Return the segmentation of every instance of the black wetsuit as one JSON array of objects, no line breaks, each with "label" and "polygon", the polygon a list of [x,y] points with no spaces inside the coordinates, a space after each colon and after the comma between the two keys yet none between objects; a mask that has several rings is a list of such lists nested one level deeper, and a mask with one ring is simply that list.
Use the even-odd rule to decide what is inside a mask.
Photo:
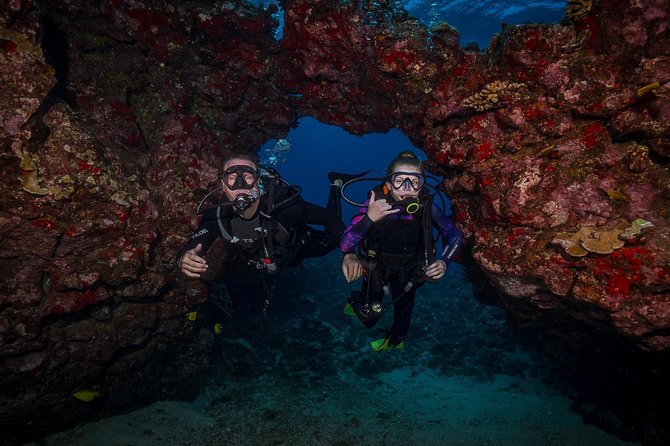
[{"label": "black wetsuit", "polygon": [[[385,297],[393,303],[394,321],[387,336],[392,338],[391,344],[396,344],[405,339],[409,331],[416,291],[424,283],[424,268],[434,261],[427,250],[425,237],[432,239],[432,234],[426,234],[428,223],[438,229],[444,238],[445,244],[443,251],[437,258],[445,262],[447,266],[462,242],[462,235],[455,225],[438,206],[430,202],[430,213],[425,215],[425,208],[418,213],[410,214],[402,210],[375,223],[367,215],[367,202],[352,219],[352,223],[346,230],[340,246],[344,253],[353,252],[358,245],[360,259],[369,272],[363,276],[362,290],[352,302],[356,309],[383,308],[383,301]],[[369,312],[367,317],[361,318],[363,325],[369,328],[376,324],[381,313]],[[377,198],[385,197],[391,201],[390,194],[385,192],[381,187],[377,187],[374,192]],[[431,239],[429,245],[433,245]]]},{"label": "black wetsuit", "polygon": [[[278,272],[285,267],[296,266],[306,258],[326,255],[337,248],[345,226],[340,215],[340,188],[331,184],[327,209],[302,200],[297,189],[283,185],[274,186],[272,192],[261,197],[258,211],[249,219],[242,218],[229,205],[217,206],[205,211],[196,230],[176,255],[177,264],[186,252],[202,243],[200,255],[204,254],[218,237],[224,238],[224,268],[211,292],[203,310],[206,324],[226,314],[229,303],[237,313],[257,314],[259,308],[267,313],[272,301]],[[323,226],[324,230],[314,228],[308,225]],[[269,281],[267,273],[271,273]]]},{"label": "black wetsuit", "polygon": [[[249,219],[242,218],[228,206],[208,209],[204,214],[196,230],[176,255],[177,262],[189,250],[195,248],[198,244],[202,244],[202,253],[206,252],[217,237],[224,237],[227,249],[234,250],[247,264],[263,269],[272,262],[279,268],[298,265],[305,258],[322,256],[336,249],[345,227],[338,212],[339,206],[339,189],[332,185],[327,209],[305,201],[294,189],[279,185],[273,194],[273,203],[277,206],[274,210],[267,204],[268,196],[261,197],[258,211]],[[325,230],[319,230],[307,225],[323,226]],[[227,234],[232,237],[226,237],[221,227]]]}]

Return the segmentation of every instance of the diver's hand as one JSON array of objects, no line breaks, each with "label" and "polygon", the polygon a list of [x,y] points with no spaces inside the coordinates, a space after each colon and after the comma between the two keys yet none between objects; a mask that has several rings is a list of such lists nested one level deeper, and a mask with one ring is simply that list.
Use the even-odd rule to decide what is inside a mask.
[{"label": "diver's hand", "polygon": [[179,264],[180,270],[187,276],[193,278],[197,278],[208,269],[207,261],[198,255],[202,250],[202,244],[198,244],[195,248],[187,251],[181,258]]},{"label": "diver's hand", "polygon": [[375,194],[372,190],[368,204],[367,215],[373,222],[379,221],[389,215],[394,214],[400,211],[400,209],[393,209],[392,207],[385,199],[375,200]]},{"label": "diver's hand", "polygon": [[445,262],[441,260],[438,260],[427,267],[426,276],[430,278],[435,280],[439,279],[444,276],[445,272],[446,272],[447,266]]},{"label": "diver's hand", "polygon": [[359,278],[363,273],[363,267],[357,257],[355,253],[348,253],[343,257],[342,266],[342,271],[347,282],[351,282]]}]

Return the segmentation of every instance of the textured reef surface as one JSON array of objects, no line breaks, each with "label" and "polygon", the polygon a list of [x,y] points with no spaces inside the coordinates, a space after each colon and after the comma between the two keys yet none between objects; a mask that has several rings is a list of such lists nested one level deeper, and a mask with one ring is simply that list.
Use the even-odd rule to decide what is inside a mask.
[{"label": "textured reef surface", "polygon": [[[0,241],[0,420],[10,436],[30,426],[34,434],[64,427],[84,418],[116,413],[156,399],[195,396],[205,373],[211,340],[197,332],[185,314],[207,298],[207,283],[184,280],[174,269],[173,256],[194,225],[193,204],[215,184],[221,158],[233,150],[253,151],[268,139],[284,137],[301,116],[312,116],[356,135],[398,128],[429,155],[433,172],[445,175],[444,187],[452,201],[456,221],[471,243],[463,253],[483,297],[503,306],[518,324],[537,329],[556,356],[597,377],[606,370],[587,361],[594,352],[622,353],[607,372],[635,375],[633,363],[648,365],[649,383],[638,390],[639,435],[651,445],[668,436],[661,408],[670,392],[653,377],[667,372],[670,341],[670,29],[670,9],[666,0],[608,0],[571,2],[563,23],[508,26],[492,40],[486,53],[460,48],[458,31],[444,23],[429,29],[387,1],[284,1],[284,38],[275,41],[273,9],[256,8],[245,2],[82,0],[68,2],[12,0],[0,5]],[[116,396],[83,407],[72,395],[83,388]]]}]

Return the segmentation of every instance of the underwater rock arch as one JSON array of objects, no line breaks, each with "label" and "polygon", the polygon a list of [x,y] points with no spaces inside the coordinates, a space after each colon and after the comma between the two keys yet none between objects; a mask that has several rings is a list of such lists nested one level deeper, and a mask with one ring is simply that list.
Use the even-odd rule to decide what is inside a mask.
[{"label": "underwater rock arch", "polygon": [[[491,41],[487,54],[461,49],[457,31],[447,25],[431,30],[430,46],[425,26],[399,10],[361,10],[361,2],[283,1],[285,26],[282,41],[275,41],[272,12],[231,1],[221,4],[163,1],[127,5],[122,1],[35,2],[18,0],[0,7],[0,78],[3,83],[0,134],[2,153],[2,233],[0,326],[3,390],[0,420],[14,430],[37,413],[45,414],[36,432],[165,397],[167,388],[179,395],[195,394],[206,365],[207,342],[192,342],[197,335],[183,314],[206,297],[206,285],[185,280],[175,273],[173,255],[193,227],[192,203],[216,181],[220,159],[232,151],[253,151],[268,139],[282,136],[303,116],[311,116],[357,135],[396,127],[427,154],[436,170],[443,172],[458,224],[472,243],[472,259],[498,291],[500,302],[518,322],[533,325],[570,343],[581,328],[593,327],[608,340],[663,354],[670,344],[670,250],[668,222],[670,194],[669,23],[667,2],[639,1],[632,6],[623,0],[579,2],[589,7],[571,11],[561,25],[532,24],[509,27]],[[560,233],[576,233],[583,227],[596,228],[591,235],[629,228],[638,218],[650,223],[611,252],[571,256]],[[56,86],[56,74],[43,56],[41,16],[64,35],[68,43],[67,86]],[[100,402],[101,410],[82,408],[70,396],[84,386],[103,389],[117,398]],[[125,372],[137,370],[136,384],[147,387],[141,395],[129,389]],[[562,330],[556,321],[570,321],[571,330]],[[157,357],[174,366],[159,370]]]}]

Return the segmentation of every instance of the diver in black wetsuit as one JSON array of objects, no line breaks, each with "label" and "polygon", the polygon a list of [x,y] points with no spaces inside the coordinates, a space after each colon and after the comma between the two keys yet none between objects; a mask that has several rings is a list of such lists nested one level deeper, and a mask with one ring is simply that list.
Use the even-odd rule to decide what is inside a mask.
[{"label": "diver in black wetsuit", "polygon": [[[235,260],[225,265],[238,269],[242,265],[274,275],[284,267],[298,265],[305,258],[322,256],[336,249],[345,227],[341,219],[340,190],[341,183],[356,176],[329,173],[331,185],[327,208],[304,201],[300,195],[300,189],[283,183],[275,171],[261,176],[255,157],[244,154],[234,156],[225,163],[222,179],[222,189],[225,196],[224,202],[205,211],[196,230],[177,254],[176,259],[179,268],[187,277],[198,278],[208,269],[207,261],[203,256],[216,238],[221,237],[225,240],[225,249]],[[266,285],[265,311],[270,303],[271,293]],[[317,230],[307,225],[322,225],[325,230]]]}]

